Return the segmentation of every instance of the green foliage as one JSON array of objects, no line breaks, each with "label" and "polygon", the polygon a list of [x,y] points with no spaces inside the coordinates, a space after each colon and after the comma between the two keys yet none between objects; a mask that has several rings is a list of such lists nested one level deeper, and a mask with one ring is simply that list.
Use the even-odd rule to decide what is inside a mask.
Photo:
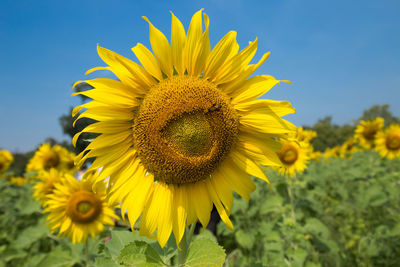
[{"label": "green foliage", "polygon": [[390,112],[388,103],[383,105],[374,105],[372,106],[368,109],[363,111],[363,113],[359,120],[372,120],[378,117],[379,117],[383,118],[385,122],[385,126],[389,125],[393,123],[400,123],[400,118],[395,116]]},{"label": "green foliage", "polygon": [[317,151],[324,151],[328,147],[332,147],[343,144],[349,137],[353,136],[353,134],[355,127],[347,124],[342,126],[332,123],[332,116],[327,116],[326,118],[320,119],[311,127],[304,126],[305,129],[311,129],[317,132],[317,136],[312,142],[313,147]]},{"label": "green foliage", "polygon": [[399,192],[400,180],[400,161],[381,159],[376,152],[367,151],[357,153],[350,159],[333,159],[328,162],[312,163],[304,174],[294,179],[285,178],[272,171],[267,172],[273,186],[268,187],[265,183],[257,181],[257,189],[251,196],[249,203],[236,197],[231,217],[235,227],[234,231],[229,231],[223,223],[218,224],[218,241],[229,251],[225,266],[248,266],[258,264],[262,266],[390,266],[396,266],[400,252],[400,196]]}]

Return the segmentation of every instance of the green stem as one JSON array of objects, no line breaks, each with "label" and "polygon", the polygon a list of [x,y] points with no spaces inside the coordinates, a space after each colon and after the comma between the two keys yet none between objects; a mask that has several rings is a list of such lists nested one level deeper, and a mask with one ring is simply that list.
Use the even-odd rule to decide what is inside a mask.
[{"label": "green stem", "polygon": [[291,180],[288,179],[295,179],[295,177],[293,178],[286,179],[287,183],[286,182],[287,186],[288,196],[289,196],[291,207],[291,212],[293,223],[296,224],[296,219],[295,212],[294,203],[291,187]]},{"label": "green stem", "polygon": [[88,238],[85,243],[85,247],[86,261],[86,266],[89,267],[90,265],[90,254],[88,242]]},{"label": "green stem", "polygon": [[179,267],[184,265],[187,255],[190,244],[192,240],[193,235],[196,224],[197,223],[193,223],[190,227],[189,229],[185,229],[185,232],[180,243],[180,246],[181,250],[178,249],[177,261],[178,265],[177,266]]}]

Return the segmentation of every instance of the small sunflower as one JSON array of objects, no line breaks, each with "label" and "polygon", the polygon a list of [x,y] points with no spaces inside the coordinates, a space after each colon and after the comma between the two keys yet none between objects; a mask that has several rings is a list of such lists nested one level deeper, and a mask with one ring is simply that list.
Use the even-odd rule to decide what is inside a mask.
[{"label": "small sunflower", "polygon": [[25,184],[30,182],[30,180],[23,177],[17,176],[11,176],[10,178],[9,176],[7,183],[10,184],[14,184],[18,186],[21,186]]},{"label": "small sunflower", "polygon": [[299,127],[297,131],[297,140],[300,142],[311,143],[312,140],[317,137],[317,132],[312,130],[306,130],[301,127]]},{"label": "small sunflower", "polygon": [[37,182],[34,186],[34,192],[33,194],[34,198],[40,202],[43,207],[45,203],[48,199],[48,196],[53,192],[56,183],[60,182],[62,178],[66,175],[58,170],[53,168],[47,171],[43,170],[39,172],[36,178],[37,178]]},{"label": "small sunflower", "polygon": [[319,161],[321,159],[322,155],[323,154],[319,151],[314,151],[313,148],[309,154],[310,159],[315,161]]},{"label": "small sunflower", "polygon": [[52,168],[63,171],[73,172],[75,169],[73,162],[74,154],[70,152],[62,146],[56,145],[52,146],[48,143],[44,143],[44,144],[40,146],[31,159],[28,164],[26,171],[29,172],[45,170],[49,170]]},{"label": "small sunflower", "polygon": [[334,158],[341,156],[340,155],[341,146],[337,146],[330,148],[331,147],[326,148],[324,152],[323,157],[326,159],[333,157]]},{"label": "small sunflower", "polygon": [[[103,180],[109,176],[109,202],[121,204],[122,216],[127,212],[132,229],[141,214],[140,234],[147,236],[155,235],[163,248],[173,231],[177,244],[181,240],[186,227],[199,219],[203,226],[207,227],[214,204],[226,226],[234,228],[229,218],[233,200],[232,190],[248,200],[255,186],[249,175],[269,181],[259,165],[278,166],[280,161],[276,153],[281,149],[277,137],[284,138],[296,131],[294,124],[279,118],[295,111],[288,101],[256,100],[280,82],[271,76],[261,75],[248,78],[269,57],[269,53],[264,54],[256,64],[249,64],[257,49],[257,39],[240,51],[234,30],[228,33],[211,50],[209,38],[209,17],[200,10],[193,15],[187,34],[180,20],[172,14],[171,42],[144,17],[149,24],[151,51],[139,43],[132,50],[142,65],[136,63],[98,45],[98,54],[108,66],[94,68],[86,73],[101,69],[112,71],[120,80],[102,78],[84,81],[95,89],[77,93],[94,99],[74,109],[73,115],[86,108],[77,118],[87,117],[98,121],[73,137],[74,145],[82,132],[100,133],[78,157],[77,164],[82,164],[87,158],[96,157],[89,170],[103,167],[97,180]],[[205,29],[203,32],[203,16]]]},{"label": "small sunflower", "polygon": [[79,181],[70,175],[66,173],[59,183],[56,183],[52,194],[48,195],[48,199],[45,203],[46,209],[42,212],[49,213],[47,219],[48,225],[52,232],[58,232],[59,235],[66,236],[71,239],[72,243],[84,243],[89,235],[93,238],[104,230],[104,225],[114,225],[113,219],[120,219],[115,214],[113,209],[108,206],[106,199],[106,188],[104,183],[96,183],[94,186],[94,179],[97,174],[93,172],[92,174],[89,174],[86,180]]},{"label": "small sunflower", "polygon": [[9,167],[13,161],[14,159],[12,155],[9,151],[5,150],[0,150],[0,173],[5,172]]},{"label": "small sunflower", "polygon": [[348,138],[350,139],[346,140],[340,148],[339,152],[339,156],[342,158],[351,158],[353,153],[360,151],[361,150],[357,147],[356,146],[356,142],[354,138]]},{"label": "small sunflower", "polygon": [[296,175],[296,173],[301,173],[307,168],[307,164],[309,161],[309,145],[303,142],[299,142],[296,140],[281,140],[282,146],[281,150],[277,154],[282,164],[281,166],[277,168],[279,173],[287,176],[292,177]]},{"label": "small sunflower", "polygon": [[376,118],[375,120],[365,121],[361,120],[359,126],[358,124],[356,128],[354,137],[356,140],[360,145],[362,147],[366,149],[370,149],[374,147],[375,137],[377,133],[383,129],[384,123],[384,119],[382,118]]},{"label": "small sunflower", "polygon": [[382,157],[386,157],[389,159],[400,158],[400,124],[393,124],[389,126],[383,131],[381,131],[376,134],[375,149],[379,152]]}]

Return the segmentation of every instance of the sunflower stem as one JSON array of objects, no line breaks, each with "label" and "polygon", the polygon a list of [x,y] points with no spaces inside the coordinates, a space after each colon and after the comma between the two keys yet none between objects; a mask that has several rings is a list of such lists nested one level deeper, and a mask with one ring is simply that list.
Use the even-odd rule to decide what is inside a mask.
[{"label": "sunflower stem", "polygon": [[184,265],[190,245],[193,236],[196,223],[193,223],[190,227],[185,229],[185,232],[180,243],[180,246],[181,250],[178,249],[177,260],[177,266],[179,267]]},{"label": "sunflower stem", "polygon": [[[287,186],[288,196],[290,201],[291,207],[291,214],[293,222],[293,224],[296,224],[296,217],[295,212],[294,201],[292,193],[291,186],[292,178],[288,178],[290,179],[286,179],[287,183],[286,182]],[[293,178],[294,180],[296,177]]]},{"label": "sunflower stem", "polygon": [[90,265],[90,253],[89,249],[88,238],[85,243],[85,248],[86,262],[86,266],[89,267]]}]

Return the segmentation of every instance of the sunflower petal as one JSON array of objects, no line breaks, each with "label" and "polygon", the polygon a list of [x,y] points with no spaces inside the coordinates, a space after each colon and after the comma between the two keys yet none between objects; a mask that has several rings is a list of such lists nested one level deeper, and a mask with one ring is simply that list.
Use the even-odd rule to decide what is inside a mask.
[{"label": "sunflower petal", "polygon": [[134,53],[140,62],[143,66],[149,73],[160,81],[163,79],[162,73],[160,69],[159,65],[156,59],[149,49],[148,50],[145,46],[140,43],[139,43],[134,47],[132,49],[133,53]]},{"label": "sunflower petal", "polygon": [[184,27],[178,18],[171,12],[172,17],[171,28],[171,44],[172,62],[178,74],[183,75],[185,72],[185,68],[183,62],[183,53],[186,41],[186,35]]},{"label": "sunflower petal", "polygon": [[144,19],[148,22],[149,26],[150,36],[150,41],[152,49],[160,65],[161,69],[168,77],[172,77],[173,71],[172,59],[171,54],[171,49],[168,41],[164,34],[159,30],[155,27],[153,25],[149,20],[147,17],[143,16],[143,20]]}]

